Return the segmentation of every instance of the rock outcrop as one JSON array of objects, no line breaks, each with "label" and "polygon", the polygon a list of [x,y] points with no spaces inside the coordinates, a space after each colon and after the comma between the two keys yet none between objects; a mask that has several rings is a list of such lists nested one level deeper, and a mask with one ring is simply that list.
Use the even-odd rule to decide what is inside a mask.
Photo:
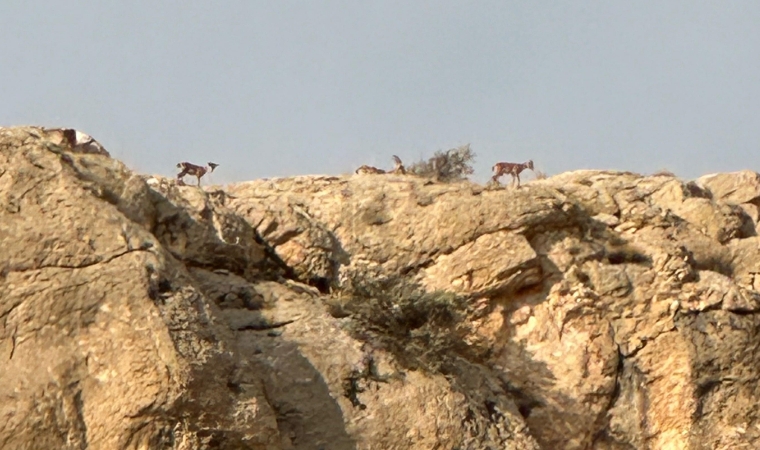
[{"label": "rock outcrop", "polygon": [[760,175],[750,172],[711,175],[689,183],[666,175],[647,177],[625,172],[575,171],[505,189],[489,189],[470,183],[444,184],[402,174],[297,177],[254,181],[218,188],[179,186],[172,180],[134,174],[106,152],[83,150],[42,127],[0,128],[0,359],[0,448],[218,449],[731,449],[760,447],[760,421],[754,411],[760,397],[760,319],[760,242],[757,234]]},{"label": "rock outcrop", "polygon": [[485,190],[473,185],[431,185],[411,177],[294,178],[251,182],[229,187],[232,208],[254,225],[285,262],[303,277],[311,276],[337,289],[360,273],[397,274],[430,290],[455,292],[484,307],[472,339],[491,350],[487,357],[475,362],[491,369],[521,413],[541,448],[731,448],[756,442],[760,430],[750,412],[759,392],[754,387],[758,370],[748,370],[760,362],[756,338],[760,297],[755,287],[756,218],[746,213],[752,195],[737,197],[738,204],[728,201],[724,192],[753,189],[744,185],[747,176],[725,174],[720,193],[667,176],[644,177],[628,172],[578,171],[531,183],[517,190]]}]

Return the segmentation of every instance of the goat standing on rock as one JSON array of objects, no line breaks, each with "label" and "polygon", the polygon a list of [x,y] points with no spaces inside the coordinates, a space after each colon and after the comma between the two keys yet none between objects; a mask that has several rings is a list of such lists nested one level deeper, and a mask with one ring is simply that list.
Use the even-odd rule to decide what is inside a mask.
[{"label": "goat standing on rock", "polygon": [[177,164],[177,168],[183,169],[177,176],[178,181],[182,184],[184,184],[183,177],[186,175],[196,176],[198,180],[198,184],[199,188],[201,184],[201,178],[207,173],[213,172],[216,167],[219,165],[211,162],[206,163],[209,164],[205,167],[186,162],[181,162]]},{"label": "goat standing on rock", "polygon": [[517,187],[520,187],[520,178],[519,176],[522,171],[526,169],[534,170],[533,160],[530,160],[524,163],[519,163],[497,162],[492,168],[494,173],[492,180],[498,184],[499,184],[498,178],[506,174],[510,174],[512,177],[512,185],[517,179]]}]

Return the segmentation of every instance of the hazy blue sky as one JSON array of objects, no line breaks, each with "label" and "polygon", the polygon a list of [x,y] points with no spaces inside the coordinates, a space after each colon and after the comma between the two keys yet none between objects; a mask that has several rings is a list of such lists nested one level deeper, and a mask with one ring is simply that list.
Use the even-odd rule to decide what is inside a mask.
[{"label": "hazy blue sky", "polygon": [[366,163],[390,169],[392,153],[408,161],[469,142],[477,155],[475,180],[486,180],[493,162],[534,160],[537,168],[550,174],[582,168],[622,169],[648,173],[665,167],[688,179],[712,171],[760,170],[760,1],[485,1],[416,0],[348,1],[34,1],[3,0],[0,6],[0,125],[28,124],[75,127],[97,138],[113,155],[139,171],[174,176],[179,160],[220,163],[211,180],[216,183],[298,174],[342,174]]}]

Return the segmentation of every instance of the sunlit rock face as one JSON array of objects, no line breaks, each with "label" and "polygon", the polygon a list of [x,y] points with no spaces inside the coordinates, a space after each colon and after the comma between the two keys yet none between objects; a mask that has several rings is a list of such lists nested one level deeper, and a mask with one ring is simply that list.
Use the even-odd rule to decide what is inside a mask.
[{"label": "sunlit rock face", "polygon": [[731,449],[760,447],[758,367],[760,242],[757,236],[760,178],[755,172],[713,174],[689,183],[666,174],[647,177],[627,172],[576,171],[541,180],[523,179],[520,187],[488,188],[467,182],[448,184],[401,173],[368,173],[345,176],[302,176],[245,182],[223,187],[181,186],[172,178],[134,174],[86,134],[73,129],[0,128],[0,359],[0,448],[228,449]]}]

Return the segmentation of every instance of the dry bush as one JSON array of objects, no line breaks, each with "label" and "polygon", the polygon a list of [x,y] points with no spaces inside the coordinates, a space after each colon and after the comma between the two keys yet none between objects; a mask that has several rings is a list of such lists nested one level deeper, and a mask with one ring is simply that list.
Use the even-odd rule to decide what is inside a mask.
[{"label": "dry bush", "polygon": [[472,164],[476,156],[468,144],[445,151],[437,151],[432,158],[411,164],[407,169],[408,173],[424,177],[434,178],[438,181],[445,182],[453,182],[467,180],[469,175],[473,174],[474,170]]},{"label": "dry bush", "polygon": [[547,179],[548,177],[548,176],[545,172],[538,170],[536,170],[534,171],[535,175],[535,179],[540,180]]},{"label": "dry bush", "polygon": [[[369,390],[377,391],[381,383],[404,379],[408,371],[419,371],[444,375],[452,391],[463,399],[462,436],[454,437],[448,449],[479,449],[502,448],[507,437],[513,435],[512,424],[501,411],[513,403],[503,386],[493,381],[499,379],[484,362],[491,356],[491,345],[471,343],[470,337],[475,333],[473,319],[481,318],[483,313],[464,297],[448,292],[427,292],[418,285],[400,276],[382,277],[379,271],[368,270],[350,275],[346,281],[347,289],[342,292],[350,297],[345,305],[346,311],[344,326],[353,337],[363,342],[364,357],[362,362],[343,377],[343,394],[357,409],[367,409],[360,394]],[[388,368],[381,371],[375,360],[374,351],[382,349],[394,356],[394,363]]]},{"label": "dry bush", "polygon": [[364,274],[352,278],[348,294],[350,299],[343,307],[352,320],[348,330],[355,337],[377,348],[382,348],[395,355],[399,363],[407,369],[443,373],[457,356],[468,358],[479,352],[466,343],[465,337],[473,332],[470,325],[473,309],[466,298],[447,292],[429,292],[400,278],[380,279]]}]

